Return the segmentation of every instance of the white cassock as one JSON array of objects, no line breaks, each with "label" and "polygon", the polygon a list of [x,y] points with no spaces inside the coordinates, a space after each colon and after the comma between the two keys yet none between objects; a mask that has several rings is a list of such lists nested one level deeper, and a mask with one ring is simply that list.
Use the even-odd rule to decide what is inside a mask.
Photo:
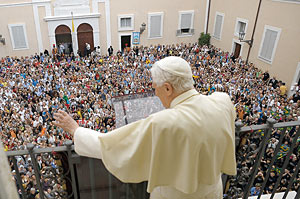
[{"label": "white cassock", "polygon": [[2,143],[0,143],[0,185],[0,199],[15,199],[19,198],[17,190],[15,184],[16,186],[15,181],[12,180],[11,169],[7,160],[7,157],[4,151]]},{"label": "white cassock", "polygon": [[76,130],[74,139],[75,145],[75,150],[79,155],[102,159],[105,166],[111,173],[123,182],[139,183],[137,182],[148,181],[147,191],[151,194],[151,199],[191,199],[210,198],[215,199],[222,198],[222,190],[221,173],[232,175],[236,175],[235,144],[235,113],[232,102],[227,94],[216,92],[209,96],[199,94],[194,88],[174,98],[169,108],[151,115],[145,119],[140,120],[122,127],[114,130],[106,134],[102,134],[92,130],[80,127]]}]

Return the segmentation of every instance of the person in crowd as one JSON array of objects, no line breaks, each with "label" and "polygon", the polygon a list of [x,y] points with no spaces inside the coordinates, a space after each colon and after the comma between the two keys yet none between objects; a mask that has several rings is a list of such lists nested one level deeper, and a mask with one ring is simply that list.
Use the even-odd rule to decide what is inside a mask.
[{"label": "person in crowd", "polygon": [[[101,133],[109,134],[108,127],[113,131],[116,127],[116,117],[111,98],[127,94],[146,93],[152,90],[151,68],[155,62],[169,56],[178,56],[184,59],[190,64],[195,88],[200,94],[211,95],[217,90],[228,94],[236,109],[237,119],[247,125],[252,125],[265,123],[267,118],[272,118],[279,122],[296,121],[300,119],[300,93],[297,84],[291,95],[281,95],[280,87],[282,83],[274,76],[264,81],[264,72],[257,68],[251,63],[247,64],[239,57],[233,61],[229,53],[213,46],[200,46],[196,44],[182,44],[141,46],[135,47],[128,52],[119,52],[110,56],[100,55],[89,57],[70,55],[60,56],[55,45],[49,56],[45,52],[43,56],[0,57],[0,115],[2,123],[0,127],[0,138],[6,151],[26,149],[27,143],[32,143],[38,148],[61,146],[65,140],[71,139],[70,134],[52,125],[53,113],[60,109],[64,110],[74,118],[83,127],[89,127]],[[254,158],[243,155],[249,150],[259,146],[262,133],[254,132],[242,139],[246,143],[241,145],[240,151],[237,157],[237,164],[251,166]],[[270,147],[262,161],[268,162],[275,154],[271,150],[279,140],[280,132],[273,130],[270,139]],[[282,160],[285,160],[285,150],[281,150],[282,157],[276,161],[273,170],[277,178]],[[18,164],[23,165],[26,173],[28,172],[29,157],[18,158]],[[291,146],[291,141],[294,137],[296,131],[293,127],[286,138],[287,146]],[[299,160],[299,142],[297,142],[292,158],[295,163]],[[38,156],[38,163],[40,167],[52,165]],[[294,190],[299,186],[294,182],[292,189]],[[299,182],[300,176],[298,175],[295,182]],[[272,187],[275,183],[270,183],[268,187]],[[29,179],[36,177],[32,174]],[[291,166],[288,168],[292,174]],[[262,170],[265,176],[266,171]]]},{"label": "person in crowd", "polygon": [[96,49],[96,55],[99,56],[101,55],[101,52],[100,47],[99,45]]},{"label": "person in crowd", "polygon": [[31,188],[30,191],[29,196],[28,194],[28,199],[35,199],[36,195],[37,195],[36,190],[35,188]]},{"label": "person in crowd", "polygon": [[255,185],[255,186],[251,188],[250,193],[251,196],[258,196],[260,193],[260,186],[262,186],[258,183],[256,184]]},{"label": "person in crowd", "polygon": [[[150,198],[156,199],[211,198],[222,198],[222,181],[221,176],[222,172],[234,176],[236,172],[234,133],[235,112],[229,96],[224,93],[215,93],[209,96],[201,95],[193,88],[193,79],[190,65],[181,57],[170,56],[156,62],[151,70],[152,84],[156,94],[166,109],[146,118],[114,130],[106,134],[102,134],[87,128],[80,128],[77,122],[69,115],[61,110],[54,114],[55,120],[54,124],[74,136],[75,150],[79,155],[102,159],[107,169],[123,182],[137,182],[148,181],[147,191],[151,194]],[[197,173],[197,178],[193,175]]]},{"label": "person in crowd", "polygon": [[109,56],[112,56],[113,52],[113,47],[111,45],[108,49],[108,52]]},{"label": "person in crowd", "polygon": [[84,44],[87,46],[85,46],[86,56],[90,56],[91,52],[91,47],[89,43]]},{"label": "person in crowd", "polygon": [[65,47],[63,43],[60,43],[59,46],[59,54],[62,55],[65,53]]}]

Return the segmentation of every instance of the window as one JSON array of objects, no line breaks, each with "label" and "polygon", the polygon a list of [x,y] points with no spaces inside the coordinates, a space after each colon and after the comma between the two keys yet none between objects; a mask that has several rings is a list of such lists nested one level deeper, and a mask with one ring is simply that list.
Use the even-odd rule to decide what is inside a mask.
[{"label": "window", "polygon": [[214,31],[213,37],[219,40],[221,40],[222,29],[224,18],[224,14],[222,13],[217,12],[216,14],[215,21],[214,29],[213,33]]},{"label": "window", "polygon": [[123,31],[134,30],[134,15],[119,15],[118,18],[118,29],[119,31]]},{"label": "window", "polygon": [[19,50],[28,49],[28,42],[26,33],[26,29],[25,24],[9,24],[8,26],[9,28],[11,40],[12,42],[13,50]]},{"label": "window", "polygon": [[148,14],[148,22],[149,26],[148,31],[148,38],[160,38],[162,37],[163,29],[163,13],[152,13]]},{"label": "window", "polygon": [[245,32],[246,23],[239,21],[238,24],[238,32]]},{"label": "window", "polygon": [[245,32],[245,33],[247,32],[248,20],[239,18],[237,18],[236,23],[234,35],[237,37],[239,37],[239,33],[241,32]]},{"label": "window", "polygon": [[129,17],[127,18],[121,18],[121,28],[126,28],[131,27],[131,18]]},{"label": "window", "polygon": [[192,35],[194,32],[193,25],[194,15],[194,11],[180,11],[179,14],[179,29],[177,31],[177,36],[180,35]]},{"label": "window", "polygon": [[278,28],[266,25],[264,29],[263,37],[261,43],[259,53],[259,58],[266,62],[271,64],[273,60],[275,53],[278,41],[280,36],[281,30],[282,29]]},{"label": "window", "polygon": [[300,0],[272,0],[274,1],[285,2],[289,3],[293,3],[300,4]]}]

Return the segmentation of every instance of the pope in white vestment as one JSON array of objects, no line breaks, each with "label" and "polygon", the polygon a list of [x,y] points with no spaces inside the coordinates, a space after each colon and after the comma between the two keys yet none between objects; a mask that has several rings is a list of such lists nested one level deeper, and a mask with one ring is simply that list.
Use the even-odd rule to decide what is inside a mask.
[{"label": "pope in white vestment", "polygon": [[[176,90],[176,83],[156,83],[153,76],[154,87],[159,98],[167,109],[151,115],[146,118],[127,125],[105,134],[99,133],[90,129],[79,127],[73,129],[75,150],[79,155],[102,159],[103,163],[110,172],[119,179],[124,182],[138,183],[144,181],[148,181],[147,191],[151,194],[150,199],[197,199],[208,198],[215,199],[222,198],[222,187],[221,174],[236,175],[234,124],[235,114],[232,102],[227,94],[216,92],[209,96],[199,94],[194,88]],[[163,71],[169,73],[165,78],[169,78],[173,75],[183,78],[190,78],[191,73],[189,65],[183,59],[176,57],[168,57],[156,63],[154,67],[158,67],[159,72]],[[69,122],[64,122],[64,117],[71,117],[66,115],[62,116],[58,113],[55,117],[58,126],[67,126]],[[155,71],[151,74],[155,76]]]}]

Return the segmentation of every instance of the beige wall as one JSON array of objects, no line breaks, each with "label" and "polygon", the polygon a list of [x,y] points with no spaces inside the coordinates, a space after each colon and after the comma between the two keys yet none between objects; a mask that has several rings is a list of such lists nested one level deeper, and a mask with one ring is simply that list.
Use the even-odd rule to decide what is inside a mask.
[{"label": "beige wall", "polygon": [[[215,0],[211,2],[210,16],[209,19],[209,32],[213,38],[211,40],[212,44],[226,51],[231,52],[232,46],[232,40],[234,39],[238,40],[239,38],[234,35],[236,23],[236,18],[242,18],[248,20],[248,27],[246,32],[245,39],[251,38],[252,30],[254,25],[254,21],[256,13],[255,11],[258,4],[253,3],[253,1],[243,0],[238,1],[234,0],[229,0],[226,4],[221,0]],[[223,13],[224,17],[223,28],[221,34],[221,40],[218,40],[213,37],[214,26],[215,22],[216,12]],[[242,50],[242,57],[246,57],[247,53],[248,47],[247,45],[243,45]],[[232,7],[239,8],[235,9]],[[233,10],[234,9],[234,13]]]},{"label": "beige wall", "polygon": [[[201,32],[204,32],[204,23],[206,8],[206,0],[197,1],[191,0],[184,2],[178,0],[172,1],[171,6],[169,1],[163,1],[155,0],[150,2],[137,0],[121,1],[110,0],[110,9],[108,13],[107,12],[104,1],[97,3],[99,12],[101,15],[99,19],[100,34],[99,39],[102,53],[107,54],[107,36],[110,32],[111,38],[111,45],[114,47],[115,51],[119,50],[120,36],[125,34],[130,35],[135,31],[139,31],[140,25],[144,22],[147,24],[146,29],[141,36],[141,45],[162,44],[185,43],[196,42]],[[0,45],[0,56],[9,55],[15,55],[19,56],[24,55],[30,55],[39,52],[38,41],[36,30],[36,24],[34,23],[33,4],[26,4],[22,6],[16,6],[14,4],[9,7],[1,7],[0,17],[6,21],[0,21],[1,26],[0,31],[6,39],[7,45],[3,46]],[[7,28],[3,28],[2,23],[6,27],[8,23],[25,23],[28,37],[29,49],[17,51],[12,49],[9,32]],[[193,28],[195,29],[195,33],[191,36],[184,36],[180,37],[176,36],[176,30],[178,29],[179,21],[179,11],[186,11],[189,10],[194,10],[194,15]],[[162,38],[156,39],[148,39],[148,30],[149,26],[148,21],[148,13],[152,13],[155,12],[164,12],[163,23],[163,34]],[[43,50],[47,48],[50,52],[50,45],[48,23],[43,19],[46,15],[46,9],[44,5],[42,6],[38,6],[38,10],[40,29],[42,37]],[[134,30],[128,31],[118,31],[118,15],[122,15],[124,14],[134,14]],[[31,2],[31,0],[16,0],[12,1],[6,1],[3,3],[16,3]],[[107,30],[107,23],[106,14],[111,14],[110,15],[110,30]],[[51,13],[54,13],[54,7],[55,0],[51,0]],[[93,0],[89,0],[91,14],[93,9]],[[17,15],[12,15],[8,13],[21,13]]]},{"label": "beige wall", "polygon": [[40,6],[42,7],[38,7],[39,20],[41,32],[42,38],[43,50],[47,49],[49,52],[49,54],[51,50],[50,49],[50,43],[48,35],[49,35],[48,32],[48,26],[46,22],[45,23],[44,18],[46,15],[46,11],[44,6]]},{"label": "beige wall", "polygon": [[[146,29],[141,36],[141,45],[161,44],[168,44],[185,42],[186,43],[192,42],[196,42],[201,32],[205,31],[204,30],[204,21],[205,15],[206,1],[204,0],[199,1],[189,0],[190,1],[173,0],[172,2],[168,1],[155,0],[151,1],[129,0],[125,1],[111,1],[111,20],[112,42],[114,49],[119,49],[119,34],[130,34],[133,32],[139,32],[140,27],[143,22],[146,23]],[[193,36],[179,37],[176,36],[176,30],[178,29],[179,11],[186,11],[189,10],[194,10],[194,25],[195,33]],[[148,13],[152,13],[155,12],[164,12],[163,21],[163,37],[158,39],[148,39],[148,30],[149,26],[148,21]],[[124,15],[126,14],[134,14],[134,31],[118,31],[118,15]]]},{"label": "beige wall", "polygon": [[[33,52],[37,52],[38,48],[37,39],[33,14],[33,10],[32,5],[25,5],[27,6],[9,7],[0,7],[0,17],[2,21],[0,23],[0,31],[3,36],[6,40],[6,46],[0,45],[0,57],[7,55],[19,56],[30,55],[35,53]],[[26,32],[27,36],[29,50],[13,50],[9,31],[8,24],[25,24],[26,28]],[[17,14],[11,14],[13,13],[19,13]],[[3,47],[5,49],[1,50]]]},{"label": "beige wall", "polygon": [[51,0],[51,12],[53,16],[54,14],[54,4],[56,0]]},{"label": "beige wall", "polygon": [[21,0],[23,1],[17,0],[1,0],[0,3],[0,5],[5,4],[13,4],[26,3],[26,2],[29,3],[33,1],[31,0]]},{"label": "beige wall", "polygon": [[107,37],[106,20],[106,16],[105,18],[106,13],[105,8],[105,4],[103,3],[98,3],[99,12],[101,15],[99,20],[100,38],[100,45],[101,53],[106,55],[108,47],[107,44]]},{"label": "beige wall", "polygon": [[[108,34],[111,34],[111,43],[115,51],[119,50],[120,40],[120,35],[126,34],[131,36],[133,32],[138,32],[142,23],[146,23],[146,29],[141,36],[140,45],[148,46],[152,44],[160,44],[185,43],[196,42],[200,34],[204,29],[206,10],[206,4],[207,0],[192,0],[184,1],[180,0],[166,1],[157,0],[149,1],[131,0],[123,1],[109,0],[110,8],[107,13],[106,1],[97,3],[100,15],[99,20],[99,41],[103,55],[107,53]],[[249,62],[253,62],[257,67],[267,70],[273,75],[284,81],[290,86],[295,75],[297,66],[300,61],[300,25],[299,21],[300,17],[300,4],[282,2],[270,0],[263,0],[254,37],[254,41],[249,58]],[[30,0],[4,0],[0,2],[0,32],[6,40],[6,45],[0,44],[0,57],[8,55],[13,56],[19,56],[30,55],[39,51],[37,38],[36,27],[34,21],[33,6]],[[238,18],[246,19],[248,21],[245,39],[250,39],[252,34],[259,0],[254,1],[244,0],[227,0],[225,4],[223,0],[211,0],[211,6],[208,32],[213,34],[216,12],[224,13],[224,21],[220,41],[212,37],[211,43],[220,48],[231,53],[233,49],[233,42],[239,42],[238,37],[234,35],[237,19]],[[272,26],[281,29],[281,33],[272,64],[265,62],[258,58],[258,54],[260,49],[265,25]],[[13,50],[8,29],[8,24],[15,24],[22,23],[26,24],[27,37],[30,49],[26,50]],[[195,32],[193,36],[180,37],[176,36],[179,20],[179,11],[187,11],[194,10],[194,21],[193,25]],[[163,34],[162,38],[156,39],[148,39],[148,33],[149,26],[148,21],[148,13],[153,13],[156,12],[163,12]],[[50,46],[48,24],[44,19],[46,13],[45,4],[38,6],[39,23],[42,37],[43,49],[48,49],[50,52]],[[134,30],[126,31],[119,31],[118,26],[118,15],[125,15],[128,14],[134,14]],[[249,48],[248,44],[240,42],[241,46],[241,56],[246,59]],[[108,21],[105,14],[110,14],[110,30],[107,30]],[[93,0],[89,0],[90,7],[90,11],[94,10],[93,5]],[[55,0],[51,0],[51,13],[54,13],[53,7]],[[14,4],[11,6],[2,6],[6,4]],[[23,6],[13,3],[24,3]]]},{"label": "beige wall", "polygon": [[[256,65],[264,69],[268,69],[271,73],[288,84],[291,85],[297,66],[300,61],[300,21],[299,23],[300,15],[300,4],[295,4],[279,2],[269,1],[263,1],[261,10],[260,15],[258,21],[260,21],[257,26],[255,37],[255,45],[251,53],[250,58],[251,60],[255,60]],[[281,32],[274,58],[273,63],[269,64],[258,59],[257,59],[259,51],[260,43],[262,38],[265,25],[275,26],[273,27],[281,28]]]},{"label": "beige wall", "polygon": [[[300,25],[299,21],[300,17],[300,4],[281,2],[269,0],[263,0],[262,2],[255,33],[253,46],[250,53],[249,62],[253,62],[258,67],[264,70],[267,70],[273,75],[287,83],[289,85],[291,85],[297,66],[300,61],[300,41],[299,37],[300,33]],[[250,39],[252,34],[256,13],[258,6],[259,0],[255,1],[239,0],[241,1],[230,0],[224,4],[222,0],[214,0],[211,5],[210,19],[209,24],[209,32],[213,35],[216,12],[220,12],[225,14],[221,40],[217,40],[212,37],[212,44],[226,51],[231,52],[233,39],[238,40],[238,37],[234,36],[235,25],[237,17],[247,19],[248,21],[248,27],[246,33],[245,39]],[[281,29],[281,33],[272,64],[265,62],[258,58],[258,56],[262,40],[265,25],[276,27]],[[241,56],[246,59],[249,47],[247,43],[242,43],[242,52]]]}]

